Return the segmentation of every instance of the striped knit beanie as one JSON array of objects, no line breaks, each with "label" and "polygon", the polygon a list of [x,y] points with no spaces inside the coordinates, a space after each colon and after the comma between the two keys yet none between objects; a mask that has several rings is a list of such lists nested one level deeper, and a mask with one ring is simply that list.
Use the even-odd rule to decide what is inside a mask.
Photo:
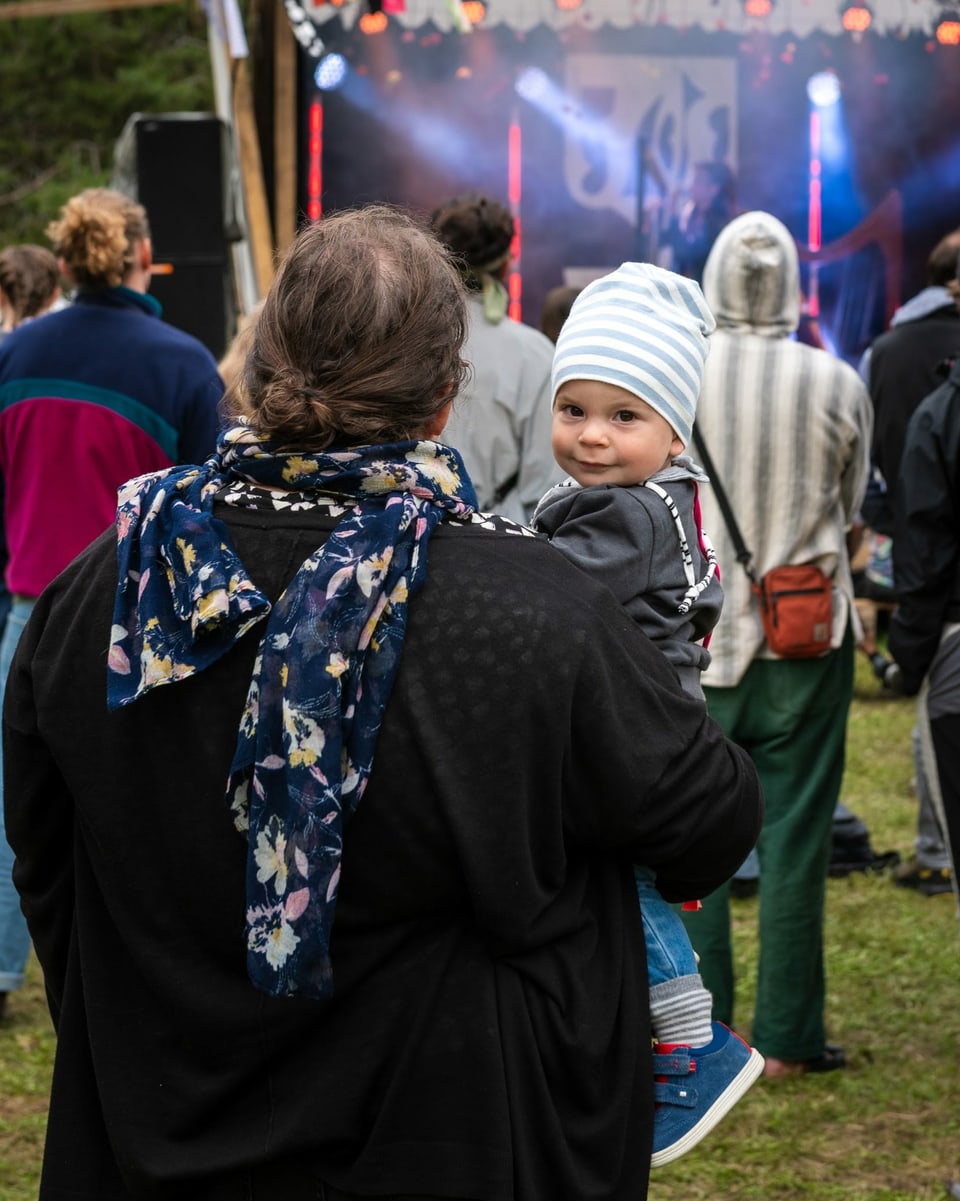
[{"label": "striped knit beanie", "polygon": [[649,264],[629,262],[587,286],[576,299],[557,339],[552,374],[552,396],[566,380],[594,380],[618,385],[643,400],[665,418],[686,446],[690,440],[708,347],[707,337],[717,326],[697,282]]}]

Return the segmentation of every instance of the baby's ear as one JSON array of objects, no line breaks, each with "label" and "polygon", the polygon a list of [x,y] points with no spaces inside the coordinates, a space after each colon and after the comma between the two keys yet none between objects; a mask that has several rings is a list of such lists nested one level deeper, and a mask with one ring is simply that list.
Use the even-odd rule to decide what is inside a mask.
[{"label": "baby's ear", "polygon": [[685,448],[685,443],[681,440],[679,436],[675,435],[671,443],[670,452],[670,457],[675,458],[683,453]]}]

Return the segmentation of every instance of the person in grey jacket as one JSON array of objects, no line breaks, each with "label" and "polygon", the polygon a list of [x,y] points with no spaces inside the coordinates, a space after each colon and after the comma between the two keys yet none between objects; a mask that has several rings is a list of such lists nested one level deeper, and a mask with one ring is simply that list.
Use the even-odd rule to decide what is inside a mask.
[{"label": "person in grey jacket", "polygon": [[[533,522],[573,563],[608,586],[628,613],[674,665],[684,692],[703,700],[700,675],[711,659],[704,643],[720,615],[722,596],[713,549],[699,521],[698,487],[708,477],[682,452],[690,436],[710,334],[716,325],[697,283],[649,264],[629,263],[590,285],[578,296],[558,337],[552,373],[552,452],[568,477],[540,500]],[[652,1029],[657,1042],[655,1066],[683,1054],[697,1085],[658,1088],[652,1166],[668,1163],[694,1147],[743,1095],[763,1070],[763,1058],[724,1025],[712,1020],[712,999],[700,976],[696,957],[679,917],[658,892],[655,871],[638,865],[635,874],[647,954]]]},{"label": "person in grey jacket", "polygon": [[[675,667],[684,690],[703,699],[700,675],[711,662],[706,642],[721,613],[722,595],[714,551],[696,516],[698,486],[708,480],[702,469],[689,457],[681,454],[638,484],[584,486],[572,475],[546,493],[536,510],[534,521],[580,568],[601,578]],[[704,570],[698,579],[697,565]]]},{"label": "person in grey jacket", "polygon": [[511,265],[516,226],[511,211],[492,197],[473,193],[446,201],[431,215],[431,230],[453,254],[467,289],[467,335],[462,356],[471,368],[451,412],[444,439],[462,454],[482,511],[492,511],[520,523],[528,523],[543,492],[560,478],[550,450],[550,380],[553,346],[547,335],[511,317],[506,279]]}]

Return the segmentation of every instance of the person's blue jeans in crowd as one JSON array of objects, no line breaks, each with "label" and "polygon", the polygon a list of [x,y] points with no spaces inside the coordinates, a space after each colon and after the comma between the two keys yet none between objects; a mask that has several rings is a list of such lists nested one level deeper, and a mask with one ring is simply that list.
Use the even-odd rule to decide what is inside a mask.
[{"label": "person's blue jeans in crowd", "polygon": [[[22,988],[30,944],[26,922],[20,909],[19,898],[12,881],[13,854],[6,840],[2,800],[2,743],[0,743],[0,994]],[[35,602],[31,600],[14,600],[0,638],[0,708],[16,646]]]},{"label": "person's blue jeans in crowd", "polygon": [[649,987],[680,977],[697,975],[699,970],[686,928],[672,906],[663,899],[655,885],[655,873],[646,867],[636,866],[634,870],[646,948]]}]

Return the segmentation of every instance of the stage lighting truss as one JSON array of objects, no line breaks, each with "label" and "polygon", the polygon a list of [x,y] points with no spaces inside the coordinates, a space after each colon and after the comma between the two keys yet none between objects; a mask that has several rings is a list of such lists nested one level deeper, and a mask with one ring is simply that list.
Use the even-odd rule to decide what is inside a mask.
[{"label": "stage lighting truss", "polygon": [[297,41],[307,52],[311,58],[319,58],[325,53],[325,43],[319,35],[316,26],[302,7],[296,0],[283,0],[294,36]]}]

